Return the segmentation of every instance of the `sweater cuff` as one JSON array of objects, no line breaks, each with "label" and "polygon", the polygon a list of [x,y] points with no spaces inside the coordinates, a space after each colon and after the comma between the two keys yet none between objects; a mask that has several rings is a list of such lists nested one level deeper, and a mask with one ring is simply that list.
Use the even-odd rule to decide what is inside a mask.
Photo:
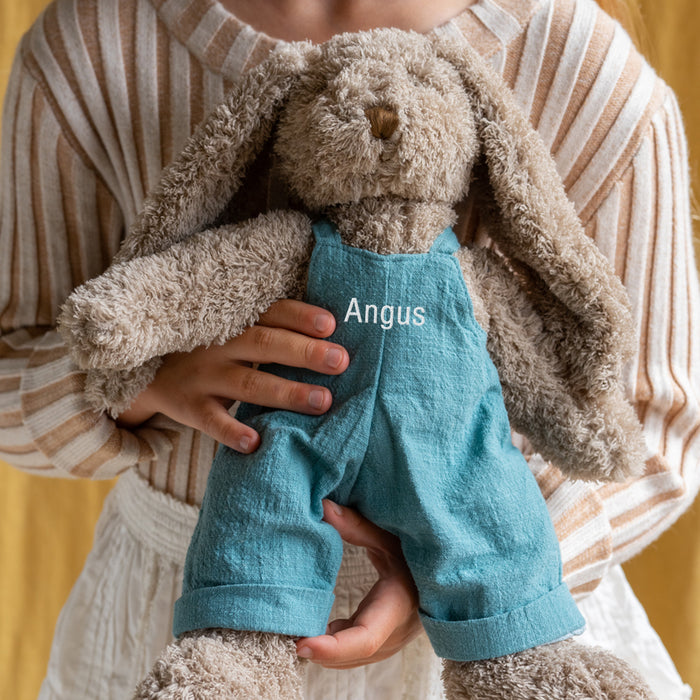
[{"label": "sweater cuff", "polygon": [[85,398],[85,374],[75,366],[62,339],[56,331],[51,331],[38,339],[22,371],[19,391],[23,423],[35,446],[54,467],[73,476],[97,479],[109,479],[140,462],[154,459],[154,452],[147,442],[128,430],[119,429],[113,420],[95,411]]}]

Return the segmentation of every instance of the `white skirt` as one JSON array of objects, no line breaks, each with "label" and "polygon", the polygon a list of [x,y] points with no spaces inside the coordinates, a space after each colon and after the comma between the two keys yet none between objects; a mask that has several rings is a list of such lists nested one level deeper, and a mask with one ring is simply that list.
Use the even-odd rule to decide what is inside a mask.
[{"label": "white skirt", "polygon": [[[139,681],[148,673],[157,655],[171,640],[172,607],[180,592],[183,564],[189,540],[197,519],[198,510],[151,488],[134,470],[124,474],[108,497],[97,527],[93,549],[58,619],[47,674],[40,691],[39,700],[128,700]],[[579,605],[590,624],[584,641],[600,642],[640,668],[663,700],[684,700],[691,697],[618,567],[611,578],[613,585],[603,585]],[[311,664],[306,664],[305,700],[441,700],[440,661],[434,654],[424,634],[387,661],[351,670],[333,671]],[[349,617],[373,584],[376,576],[362,549],[347,546],[337,584],[332,617]],[[625,609],[635,619],[621,619],[608,613],[612,610]]]}]

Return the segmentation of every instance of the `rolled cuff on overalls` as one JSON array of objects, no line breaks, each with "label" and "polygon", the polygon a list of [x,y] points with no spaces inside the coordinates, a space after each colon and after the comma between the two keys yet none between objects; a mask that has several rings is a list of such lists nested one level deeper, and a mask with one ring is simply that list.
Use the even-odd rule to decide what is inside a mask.
[{"label": "rolled cuff on overalls", "polygon": [[421,620],[435,652],[440,657],[456,661],[474,661],[498,657],[526,650],[543,644],[555,642],[583,632],[585,621],[572,598],[565,583],[561,583],[558,587],[525,606],[490,617],[463,621],[440,621],[421,613]]},{"label": "rolled cuff on overalls", "polygon": [[228,585],[197,589],[185,594],[175,603],[173,626],[173,633],[176,637],[186,632],[200,629],[215,628],[269,632],[300,637],[324,635],[334,600],[333,592],[310,588],[273,586],[269,585]]}]

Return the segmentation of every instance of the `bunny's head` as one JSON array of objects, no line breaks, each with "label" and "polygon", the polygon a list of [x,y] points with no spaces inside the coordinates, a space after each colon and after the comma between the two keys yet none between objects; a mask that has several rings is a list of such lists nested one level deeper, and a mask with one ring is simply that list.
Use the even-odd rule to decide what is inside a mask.
[{"label": "bunny's head", "polygon": [[307,50],[307,71],[298,79],[280,116],[275,145],[284,175],[290,186],[306,205],[313,209],[354,202],[369,197],[395,197],[411,201],[456,203],[464,196],[473,164],[480,151],[474,106],[454,65],[436,53],[433,41],[422,35],[379,30],[359,35],[349,44],[346,36],[336,37],[320,47]]}]

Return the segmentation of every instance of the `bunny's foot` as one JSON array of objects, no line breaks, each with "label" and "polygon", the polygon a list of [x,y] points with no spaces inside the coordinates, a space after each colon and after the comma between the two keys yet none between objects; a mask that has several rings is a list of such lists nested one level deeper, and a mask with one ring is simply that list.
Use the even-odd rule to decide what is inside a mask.
[{"label": "bunny's foot", "polygon": [[197,631],[185,634],[165,649],[149,674],[138,686],[133,700],[248,700],[252,698],[263,700],[299,700],[302,696],[301,661],[297,656],[295,646],[291,638],[275,634],[218,629]]},{"label": "bunny's foot", "polygon": [[444,661],[443,678],[448,700],[657,700],[655,696],[641,676],[626,663],[603,649],[584,646],[572,640],[566,640],[498,658],[472,662]]}]

